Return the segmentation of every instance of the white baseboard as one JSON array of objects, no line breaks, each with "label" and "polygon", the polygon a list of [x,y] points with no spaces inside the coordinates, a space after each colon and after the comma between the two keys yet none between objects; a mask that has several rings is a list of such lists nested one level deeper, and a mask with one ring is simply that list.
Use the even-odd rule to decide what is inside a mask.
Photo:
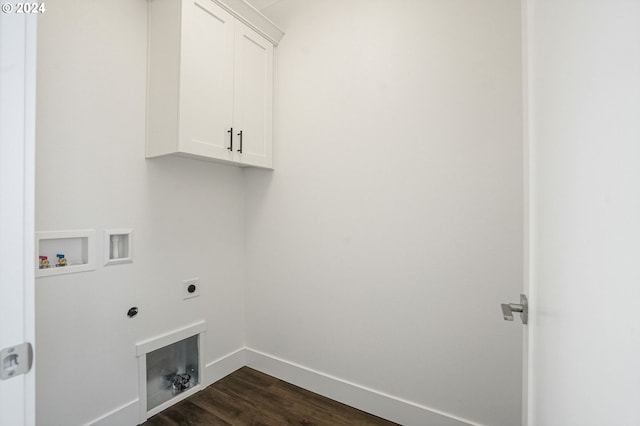
[{"label": "white baseboard", "polygon": [[[246,365],[245,358],[245,348],[240,348],[232,352],[205,365],[205,370],[202,375],[201,390],[240,368]],[[133,426],[138,424],[140,419],[140,402],[138,398],[114,409],[111,411],[87,423],[86,426]],[[179,398],[172,402],[178,402]]]},{"label": "white baseboard", "polygon": [[139,400],[137,397],[135,400],[128,402],[97,418],[87,423],[87,426],[112,426],[133,425],[137,424],[139,409]]},{"label": "white baseboard", "polygon": [[204,387],[208,386],[246,365],[245,352],[245,348],[240,348],[233,352],[206,364],[205,369],[205,373],[203,377],[203,382]]},{"label": "white baseboard", "polygon": [[[361,410],[406,426],[483,426],[477,423],[428,407],[405,400],[334,377],[329,375],[279,358],[247,347],[237,350],[206,364],[201,384],[203,389],[245,365],[280,379]],[[137,425],[139,418],[139,400],[135,399],[88,423],[87,426],[110,426]]]},{"label": "white baseboard", "polygon": [[245,348],[246,365],[250,367],[293,384],[369,413],[406,426],[481,426],[480,424],[446,413],[355,384],[276,357],[250,348]]}]

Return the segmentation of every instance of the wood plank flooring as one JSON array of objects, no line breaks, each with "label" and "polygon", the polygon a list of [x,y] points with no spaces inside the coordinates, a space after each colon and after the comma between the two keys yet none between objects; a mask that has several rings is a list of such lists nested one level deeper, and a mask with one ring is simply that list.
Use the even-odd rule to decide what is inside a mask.
[{"label": "wood plank flooring", "polygon": [[387,426],[396,424],[345,405],[247,367],[243,367],[212,385],[145,421],[144,426],[187,426],[191,425],[274,426],[287,425],[294,426],[349,426],[356,425]]}]

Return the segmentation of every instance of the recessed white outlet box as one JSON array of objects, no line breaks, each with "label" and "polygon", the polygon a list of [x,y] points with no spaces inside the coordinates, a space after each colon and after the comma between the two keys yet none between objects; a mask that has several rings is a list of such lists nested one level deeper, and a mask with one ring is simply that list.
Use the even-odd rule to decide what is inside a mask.
[{"label": "recessed white outlet box", "polygon": [[183,299],[193,298],[199,296],[200,284],[200,278],[191,278],[193,279],[183,280]]}]

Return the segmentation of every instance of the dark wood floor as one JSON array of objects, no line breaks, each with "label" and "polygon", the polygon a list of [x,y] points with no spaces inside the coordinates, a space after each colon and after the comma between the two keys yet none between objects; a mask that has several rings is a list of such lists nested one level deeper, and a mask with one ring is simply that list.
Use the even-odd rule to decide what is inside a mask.
[{"label": "dark wood floor", "polygon": [[255,426],[277,426],[284,425],[309,426],[396,425],[396,424],[363,412],[247,367],[243,367],[230,375],[199,392],[154,416],[144,423],[145,426],[229,425],[238,426],[250,425]]}]

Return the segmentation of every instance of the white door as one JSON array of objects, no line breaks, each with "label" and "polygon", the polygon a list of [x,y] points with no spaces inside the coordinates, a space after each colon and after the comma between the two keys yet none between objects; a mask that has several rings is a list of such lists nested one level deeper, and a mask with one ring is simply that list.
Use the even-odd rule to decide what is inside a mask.
[{"label": "white door", "polygon": [[528,0],[527,20],[528,30],[530,158],[530,222],[531,310],[530,323],[528,425],[533,426],[640,426],[640,319],[637,308],[640,304],[640,0]]},{"label": "white door", "polygon": [[35,332],[34,289],[34,204],[35,68],[36,16],[0,13],[0,258],[2,262],[0,269],[0,349],[13,352],[0,352],[0,375],[5,380],[0,380],[0,426],[35,425],[35,369],[24,375],[15,375],[17,365],[29,362],[22,356],[16,356],[20,350],[16,347],[24,342],[34,343]]}]

